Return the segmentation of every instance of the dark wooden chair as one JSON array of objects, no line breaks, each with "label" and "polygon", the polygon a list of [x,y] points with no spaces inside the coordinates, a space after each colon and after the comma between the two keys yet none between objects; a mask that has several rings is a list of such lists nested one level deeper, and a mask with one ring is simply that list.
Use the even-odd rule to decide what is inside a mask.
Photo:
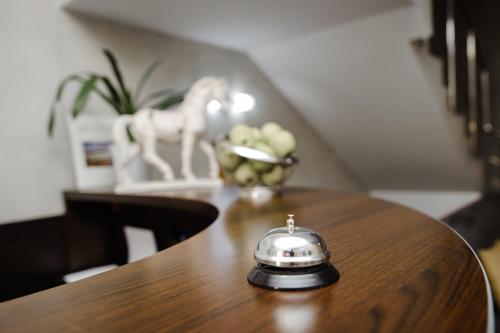
[{"label": "dark wooden chair", "polygon": [[[5,224],[0,225],[0,263],[2,270],[0,277],[0,302],[60,285],[65,283],[63,277],[67,274],[95,267],[113,264],[120,265],[127,263],[128,256],[127,244],[122,227],[110,220],[105,220],[106,216],[100,216],[100,211],[94,207],[85,207],[84,210],[77,209],[69,211],[64,215]],[[86,244],[76,252],[74,244]]]},{"label": "dark wooden chair", "polygon": [[0,301],[14,298],[63,284],[63,277],[67,271],[63,225],[64,216],[53,217],[37,219],[21,222],[0,225],[0,264],[2,268],[0,275]]},{"label": "dark wooden chair", "polygon": [[120,196],[112,194],[84,194],[77,192],[66,192],[64,196],[67,213],[63,215],[0,225],[0,264],[2,268],[0,276],[0,302],[63,284],[63,275],[97,267],[113,264],[122,265],[128,263],[128,247],[124,230],[124,226],[132,226],[151,230],[154,234],[157,250],[162,250],[195,234],[209,225],[216,219],[218,212],[216,208],[207,204],[187,203],[181,200],[169,198],[156,198],[140,196]]},{"label": "dark wooden chair", "polygon": [[[110,193],[95,193],[72,191],[64,192],[67,220],[65,229],[67,236],[71,241],[68,245],[70,268],[76,271],[112,263],[120,265],[126,263],[128,259],[127,246],[124,233],[124,226],[131,226],[151,230],[153,233],[158,251],[165,249],[201,231],[213,222],[218,217],[218,210],[211,205],[200,202],[190,202],[176,198],[135,195],[118,195]],[[90,245],[92,253],[87,252]]]}]

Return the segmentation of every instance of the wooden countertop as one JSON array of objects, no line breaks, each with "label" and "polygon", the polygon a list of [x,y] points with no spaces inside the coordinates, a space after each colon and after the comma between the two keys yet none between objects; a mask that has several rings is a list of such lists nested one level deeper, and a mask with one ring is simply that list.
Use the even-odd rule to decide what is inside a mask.
[{"label": "wooden countertop", "polygon": [[[468,245],[448,227],[414,210],[359,194],[341,194],[329,191],[305,189],[290,189],[282,196],[260,206],[239,200],[235,188],[226,188],[216,191],[199,191],[150,194],[157,200],[164,200],[165,204],[200,209],[200,201],[214,205],[220,213],[212,225],[191,238],[159,253],[100,275],[0,304],[0,332],[125,332],[195,331],[204,332],[304,332],[308,331],[337,332],[486,332],[488,312],[487,288],[480,264]],[[285,225],[287,213],[295,213],[297,225],[309,227],[322,235],[332,254],[331,260],[342,274],[338,283],[321,289],[297,292],[280,292],[261,289],[247,283],[246,276],[253,263],[253,252],[258,241],[268,229]],[[80,193],[93,197],[113,195],[104,193]]]}]

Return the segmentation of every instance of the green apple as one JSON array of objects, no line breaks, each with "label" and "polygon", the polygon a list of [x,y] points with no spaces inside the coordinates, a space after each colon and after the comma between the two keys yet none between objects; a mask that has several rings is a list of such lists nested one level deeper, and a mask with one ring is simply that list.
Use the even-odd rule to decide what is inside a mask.
[{"label": "green apple", "polygon": [[238,124],[231,129],[229,136],[230,142],[236,145],[241,145],[251,147],[255,142],[252,132],[252,128],[246,125],[242,124]]},{"label": "green apple", "polygon": [[272,136],[274,133],[279,131],[282,130],[282,127],[276,123],[272,122],[267,122],[261,127],[261,131],[262,135],[265,140],[269,141]]},{"label": "green apple", "polygon": [[252,134],[253,137],[255,142],[258,142],[263,140],[263,137],[260,129],[256,128],[251,128]]},{"label": "green apple", "polygon": [[258,179],[258,176],[249,163],[242,163],[236,170],[234,175],[237,183],[241,186],[252,186],[256,184]]},{"label": "green apple", "polygon": [[240,162],[241,158],[237,155],[233,153],[226,151],[225,151],[218,154],[218,158],[220,166],[224,169],[230,171],[235,170],[238,165]]},{"label": "green apple", "polygon": [[296,147],[296,141],[294,136],[289,132],[285,130],[280,130],[272,135],[269,140],[269,144],[271,148],[275,151],[278,156],[283,157],[295,151]]},{"label": "green apple", "polygon": [[[257,172],[261,172],[269,170],[272,166],[273,165],[268,163],[257,161],[250,161],[250,162],[252,166]],[[262,142],[258,142],[254,145],[254,149],[267,153],[274,155],[275,155],[274,151],[266,144]]]},{"label": "green apple", "polygon": [[262,183],[267,186],[272,186],[280,184],[284,181],[284,170],[282,167],[278,165],[273,167],[272,170],[266,173],[262,174],[261,179],[262,179]]}]

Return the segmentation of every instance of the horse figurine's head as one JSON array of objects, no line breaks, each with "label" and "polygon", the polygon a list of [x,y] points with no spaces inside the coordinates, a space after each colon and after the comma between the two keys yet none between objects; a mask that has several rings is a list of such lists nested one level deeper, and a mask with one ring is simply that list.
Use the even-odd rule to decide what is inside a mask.
[{"label": "horse figurine's head", "polygon": [[212,77],[208,76],[198,80],[191,88],[190,92],[194,92],[197,96],[200,92],[203,97],[207,103],[211,100],[217,100],[221,105],[221,110],[228,110],[229,106],[228,97],[228,85],[226,79],[221,77]]},{"label": "horse figurine's head", "polygon": [[221,105],[221,109],[224,110],[228,110],[229,106],[228,97],[228,86],[227,82],[225,78],[213,78],[213,80],[211,92],[211,99],[217,100]]}]

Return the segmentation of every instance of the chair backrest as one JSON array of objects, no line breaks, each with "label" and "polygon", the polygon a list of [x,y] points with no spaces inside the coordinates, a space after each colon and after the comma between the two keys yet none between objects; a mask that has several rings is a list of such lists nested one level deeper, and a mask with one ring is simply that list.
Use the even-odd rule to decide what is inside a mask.
[{"label": "chair backrest", "polygon": [[65,192],[66,215],[57,216],[0,225],[0,301],[18,297],[62,284],[64,275],[96,267],[113,264],[120,265],[126,264],[128,260],[128,249],[124,229],[127,225],[151,230],[155,237],[157,250],[162,250],[197,233],[212,223],[218,215],[218,209],[208,204],[170,198],[157,198],[140,196],[96,195]]},{"label": "chair backrest", "polygon": [[63,284],[62,277],[67,271],[63,225],[64,215],[0,225],[0,301],[17,297],[48,288]]},{"label": "chair backrest", "polygon": [[68,273],[71,273],[95,267],[113,264],[122,265],[127,263],[128,259],[128,251],[126,239],[123,226],[117,218],[114,212],[114,207],[108,203],[96,201],[74,200],[65,197],[66,213],[64,225],[64,230],[66,242],[66,250],[68,262]]},{"label": "chair backrest", "polygon": [[167,197],[160,197],[136,195],[118,195],[110,193],[92,193],[68,191],[64,193],[66,208],[66,237],[72,241],[68,243],[68,255],[71,271],[77,271],[109,264],[125,264],[128,259],[128,250],[123,226],[131,226],[151,230],[154,234],[157,250],[162,250],[201,231],[212,223],[218,215],[218,211],[214,206],[205,203]]}]

